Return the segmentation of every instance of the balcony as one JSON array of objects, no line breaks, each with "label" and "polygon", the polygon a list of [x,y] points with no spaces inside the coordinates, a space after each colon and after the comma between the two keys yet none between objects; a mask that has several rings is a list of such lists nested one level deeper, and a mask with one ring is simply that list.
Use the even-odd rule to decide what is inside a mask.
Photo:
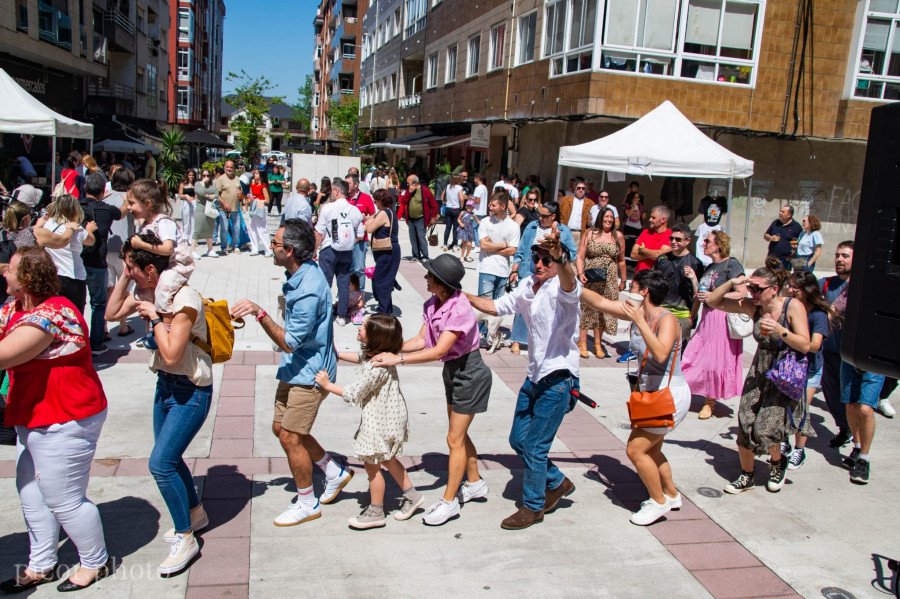
[{"label": "balcony", "polygon": [[418,106],[421,102],[421,93],[416,93],[400,98],[399,101],[399,107],[400,109]]},{"label": "balcony", "polygon": [[135,98],[135,92],[134,88],[108,79],[94,77],[89,80],[88,85],[88,95],[99,97],[111,98],[129,100],[133,101]]},{"label": "balcony", "polygon": [[72,43],[71,18],[67,15],[49,5],[39,1],[38,5],[39,35],[40,39],[64,49],[72,51]]},{"label": "balcony", "polygon": [[131,53],[135,52],[135,25],[124,15],[118,11],[113,10],[104,12],[104,29],[107,33],[110,49],[115,50]]}]

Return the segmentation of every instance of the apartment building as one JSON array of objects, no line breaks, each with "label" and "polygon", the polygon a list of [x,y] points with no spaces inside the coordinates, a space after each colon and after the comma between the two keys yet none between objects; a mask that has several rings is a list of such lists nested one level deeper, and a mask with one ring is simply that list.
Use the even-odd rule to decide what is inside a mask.
[{"label": "apartment building", "polygon": [[313,68],[314,89],[311,140],[317,140],[332,152],[341,146],[337,134],[327,126],[327,110],[332,103],[340,103],[344,96],[359,96],[362,29],[361,18],[366,14],[369,7],[369,0],[321,0],[314,22],[315,43],[314,47]]},{"label": "apartment building", "polygon": [[223,23],[225,15],[225,6],[223,0],[171,0],[170,19],[173,24],[169,36],[169,45],[173,50],[170,54],[169,72],[173,75],[167,80],[170,101],[167,118],[168,122],[188,131],[199,128],[212,132],[218,132],[221,111],[223,66]]},{"label": "apartment building", "polygon": [[[871,107],[900,98],[900,8],[896,0],[820,1],[746,0],[374,0],[364,19],[361,123],[374,129],[388,161],[400,155],[428,166],[448,160],[455,165],[463,161],[495,178],[504,171],[538,175],[548,188],[554,187],[558,147],[582,143],[614,132],[670,99],[689,119],[724,146],[756,163],[754,178],[736,182],[727,219],[739,257],[743,250],[745,216],[749,208],[747,260],[757,265],[766,254],[761,235],[784,202],[793,206],[798,220],[811,211],[821,218],[829,256],[834,243],[853,236]],[[703,195],[724,193],[727,181],[696,181],[693,206]],[[579,172],[621,197],[626,181],[609,181],[602,172]],[[658,204],[662,181],[639,178],[648,205]],[[564,168],[562,182],[577,173]],[[699,215],[685,218],[698,225]]]}]

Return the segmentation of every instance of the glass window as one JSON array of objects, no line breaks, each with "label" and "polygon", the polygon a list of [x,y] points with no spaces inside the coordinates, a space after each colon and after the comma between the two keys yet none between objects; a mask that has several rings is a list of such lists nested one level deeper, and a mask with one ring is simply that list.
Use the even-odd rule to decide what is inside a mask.
[{"label": "glass window", "polygon": [[427,4],[427,0],[405,0],[406,17],[405,22],[405,36],[410,37],[425,27]]},{"label": "glass window", "polygon": [[457,58],[457,47],[455,44],[447,48],[446,53],[446,65],[445,82],[453,82],[456,80]]},{"label": "glass window", "polygon": [[430,89],[436,87],[437,83],[438,55],[436,52],[428,57],[427,68],[427,88]]},{"label": "glass window", "polygon": [[536,11],[527,15],[520,17],[518,22],[517,61],[518,65],[530,63],[534,61],[535,47],[536,23],[537,13]]},{"label": "glass window", "polygon": [[547,57],[563,52],[567,8],[569,0],[557,0],[554,2],[548,2],[546,9],[545,22],[544,47],[544,56]]},{"label": "glass window", "polygon": [[468,46],[467,71],[467,77],[478,75],[479,70],[480,52],[480,35],[477,35],[469,39]]},{"label": "glass window", "polygon": [[882,100],[900,100],[900,14],[897,0],[868,0],[864,29],[855,75],[853,93],[854,97]]},{"label": "glass window", "polygon": [[505,23],[502,23],[495,26],[491,29],[490,40],[490,58],[488,70],[492,70],[502,68],[504,63]]}]

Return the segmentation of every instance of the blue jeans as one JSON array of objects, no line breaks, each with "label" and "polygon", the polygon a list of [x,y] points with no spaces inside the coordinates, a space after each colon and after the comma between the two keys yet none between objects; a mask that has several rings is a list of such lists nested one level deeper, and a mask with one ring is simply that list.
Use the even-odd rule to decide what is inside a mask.
[{"label": "blue jeans", "polygon": [[201,504],[195,489],[191,473],[183,459],[183,454],[203,424],[209,412],[213,389],[212,385],[202,387],[194,385],[186,376],[159,371],[153,411],[153,422],[155,443],[149,461],[149,469],[154,478],[173,520],[176,533],[191,531],[190,510]]},{"label": "blue jeans", "polygon": [[228,213],[220,209],[218,221],[219,229],[220,248],[225,252],[228,247],[228,235],[230,234],[233,242],[238,241],[232,247],[239,247],[240,231],[240,213],[236,209]]},{"label": "blue jeans", "polygon": [[[492,299],[497,299],[504,293],[506,285],[508,281],[508,277],[502,277],[495,275],[483,273],[479,273],[478,286],[478,296],[483,297],[489,297]],[[479,322],[479,330],[482,334],[487,333],[487,328],[484,322]]]},{"label": "blue jeans", "polygon": [[424,217],[416,219],[408,218],[408,226],[411,245],[411,252],[414,259],[424,260],[429,258],[429,254],[426,231],[426,223]]},{"label": "blue jeans", "polygon": [[103,345],[104,336],[105,312],[107,301],[108,268],[99,269],[86,266],[86,282],[90,300],[90,305],[92,310],[89,333],[90,347],[96,349]]},{"label": "blue jeans", "polygon": [[822,391],[827,407],[839,429],[844,430],[849,430],[849,425],[846,416],[846,409],[841,400],[841,367],[842,361],[838,352],[823,350],[823,367],[821,385]]},{"label": "blue jeans", "polygon": [[347,317],[347,311],[349,300],[349,280],[352,262],[352,251],[335,251],[330,246],[320,251],[318,263],[330,289],[334,278],[337,278],[338,297],[337,316],[342,317]]},{"label": "blue jeans", "polygon": [[842,404],[850,404],[854,403],[868,406],[874,409],[877,407],[885,376],[859,370],[851,364],[842,361],[840,368],[841,400]]},{"label": "blue jeans", "polygon": [[359,286],[361,291],[364,291],[366,278],[365,275],[365,266],[368,243],[365,239],[357,242],[354,246],[352,252],[352,261],[351,272],[357,274],[359,281]]},{"label": "blue jeans", "polygon": [[579,388],[579,379],[566,375],[549,375],[536,383],[526,379],[519,392],[509,441],[512,448],[525,464],[523,487],[523,505],[534,512],[544,509],[545,494],[548,489],[556,489],[563,483],[565,476],[548,458],[549,449],[565,414],[573,409],[576,401],[571,391]]}]

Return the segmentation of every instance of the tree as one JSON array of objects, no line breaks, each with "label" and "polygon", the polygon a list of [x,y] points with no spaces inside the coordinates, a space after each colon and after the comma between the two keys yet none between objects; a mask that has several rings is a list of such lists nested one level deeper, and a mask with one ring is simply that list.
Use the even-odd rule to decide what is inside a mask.
[{"label": "tree", "polygon": [[[359,121],[359,101],[357,97],[349,95],[342,95],[340,104],[330,103],[326,115],[329,127],[337,133],[338,138],[342,143],[342,154],[347,155],[351,152],[354,134],[354,127]],[[357,133],[357,145],[363,145],[369,143],[373,134],[367,129],[359,129]]]},{"label": "tree", "polygon": [[307,74],[303,85],[298,90],[298,102],[292,106],[292,120],[300,124],[302,130],[307,133],[311,131],[311,127],[314,89],[312,76]]},{"label": "tree", "polygon": [[263,77],[253,78],[243,70],[238,74],[230,71],[226,80],[238,83],[234,93],[226,98],[226,102],[238,110],[238,115],[231,122],[231,127],[235,134],[237,144],[246,163],[252,164],[260,154],[260,147],[262,139],[259,129],[264,126],[266,117],[272,105],[283,102],[285,98],[278,96],[269,96],[265,94],[275,88],[269,80]]},{"label": "tree", "polygon": [[160,171],[165,180],[169,190],[176,190],[183,179],[186,169],[184,163],[185,152],[184,133],[176,129],[171,128],[162,133],[162,148],[159,155]]}]

